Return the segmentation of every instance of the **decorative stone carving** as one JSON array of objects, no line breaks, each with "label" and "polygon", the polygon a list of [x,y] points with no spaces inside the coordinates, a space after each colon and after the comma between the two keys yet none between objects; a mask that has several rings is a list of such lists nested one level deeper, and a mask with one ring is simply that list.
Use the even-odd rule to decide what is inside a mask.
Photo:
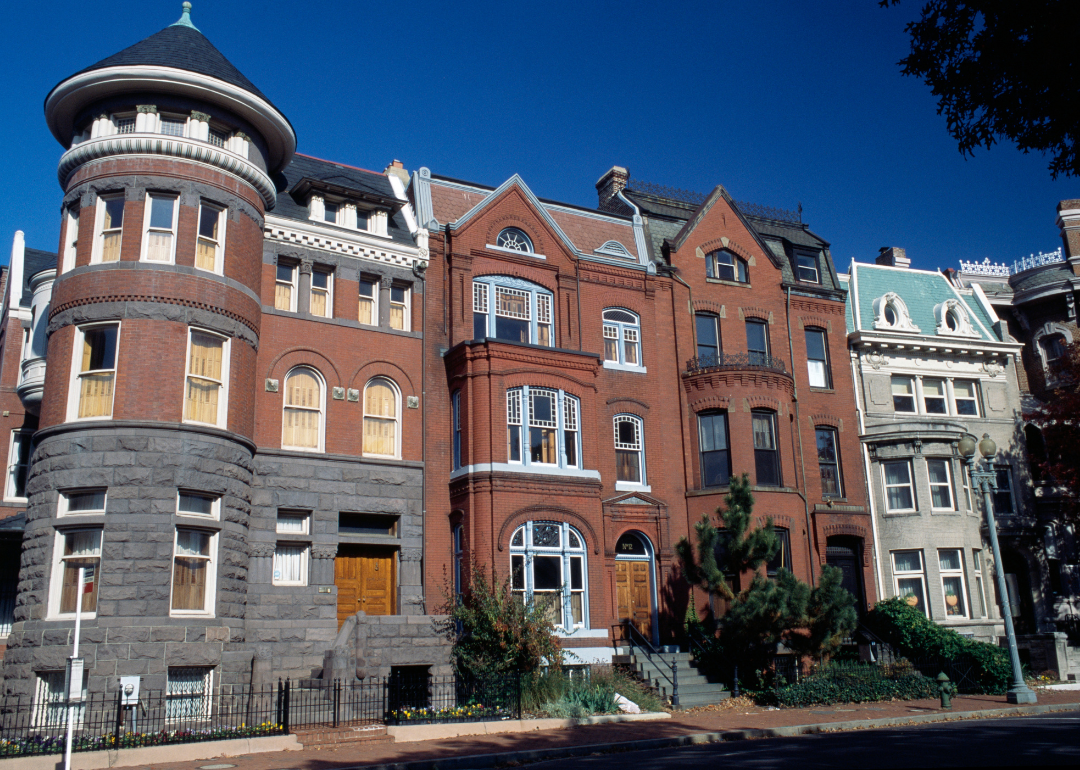
[{"label": "decorative stone carving", "polygon": [[336,386],[332,388],[332,396],[334,400],[345,400],[345,388]]},{"label": "decorative stone carving", "polygon": [[253,558],[268,558],[273,556],[277,546],[273,543],[252,543],[250,546],[250,553]]},{"label": "decorative stone carving", "polygon": [[313,559],[332,559],[336,557],[338,548],[336,544],[314,544],[311,549],[311,555]]},{"label": "decorative stone carving", "polygon": [[313,261],[309,258],[301,258],[299,268],[300,274],[311,275],[313,266]]},{"label": "decorative stone carving", "polygon": [[412,409],[419,409],[419,396],[407,396],[407,408]]},{"label": "decorative stone carving", "polygon": [[211,117],[208,113],[193,110],[191,113],[191,119],[204,122],[210,122]]},{"label": "decorative stone carving", "polygon": [[136,108],[137,113],[146,114],[157,114],[158,110],[157,105],[137,105]]},{"label": "decorative stone carving", "polygon": [[347,400],[350,402],[358,402],[359,400],[360,393],[359,389],[354,389],[350,388],[347,392]]},{"label": "decorative stone carving", "polygon": [[381,276],[379,279],[379,283],[382,288],[389,290],[393,283],[393,279],[389,276]]},{"label": "decorative stone carving", "polygon": [[422,549],[414,548],[403,548],[400,553],[400,559],[404,562],[418,562],[422,560]]},{"label": "decorative stone carving", "polygon": [[265,388],[266,392],[276,393],[279,392],[279,388],[280,384],[278,379],[267,378],[265,381]]}]

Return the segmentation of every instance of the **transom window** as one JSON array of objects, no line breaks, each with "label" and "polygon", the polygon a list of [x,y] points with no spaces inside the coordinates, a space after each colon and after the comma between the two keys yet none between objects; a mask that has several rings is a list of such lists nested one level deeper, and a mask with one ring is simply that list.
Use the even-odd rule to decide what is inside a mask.
[{"label": "transom window", "polygon": [[617,466],[617,481],[635,484],[644,484],[644,473],[642,423],[641,418],[631,415],[619,415],[614,418],[614,436]]},{"label": "transom window", "polygon": [[619,309],[608,309],[603,312],[603,329],[605,362],[637,367],[641,365],[640,344],[640,322],[638,316],[630,311]]},{"label": "transom window", "polygon": [[531,239],[521,229],[510,227],[502,230],[499,234],[496,240],[496,245],[502,248],[525,253],[533,253],[534,249]]},{"label": "transom window", "polygon": [[501,340],[551,346],[553,341],[553,321],[552,316],[553,294],[542,287],[523,280],[505,277],[492,277],[473,280],[474,339],[494,338]]},{"label": "transom window", "polygon": [[746,260],[738,257],[728,250],[719,250],[706,255],[706,276],[710,278],[746,283],[748,282],[748,272]]},{"label": "transom window", "polygon": [[886,510],[890,512],[915,510],[911,468],[910,461],[883,462],[882,467],[885,482],[886,502]]},{"label": "transom window", "polygon": [[699,445],[702,487],[725,486],[729,484],[731,476],[730,456],[728,440],[727,414],[722,412],[699,414],[698,419]]},{"label": "transom window", "polygon": [[313,369],[306,367],[301,367],[291,370],[285,380],[282,446],[296,449],[321,450],[324,401],[323,396],[324,390],[321,376]]},{"label": "transom window", "polygon": [[532,603],[544,610],[555,626],[567,631],[587,625],[587,578],[585,540],[576,529],[565,523],[536,521],[528,522],[514,531],[510,541],[511,563],[511,580],[513,595],[524,603]]},{"label": "transom window", "polygon": [[580,468],[580,456],[579,399],[562,391],[548,388],[524,386],[507,390],[508,462],[526,465]]},{"label": "transom window", "polygon": [[923,614],[928,615],[925,587],[925,575],[922,562],[922,552],[917,550],[892,552],[896,595],[907,604],[920,610]]}]

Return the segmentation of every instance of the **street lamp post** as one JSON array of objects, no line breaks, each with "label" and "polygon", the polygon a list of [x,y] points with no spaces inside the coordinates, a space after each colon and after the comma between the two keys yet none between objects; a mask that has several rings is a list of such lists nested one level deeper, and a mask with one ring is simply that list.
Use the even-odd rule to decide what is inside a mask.
[{"label": "street lamp post", "polygon": [[973,485],[982,492],[993,556],[996,575],[1012,669],[1013,680],[1007,693],[1008,702],[1015,704],[1037,703],[1037,696],[1024,682],[1017,646],[1010,601],[1004,574],[994,514],[992,492],[997,488],[996,475],[991,458],[997,453],[996,443],[985,433],[977,448],[984,458],[984,463],[981,467],[975,460],[976,443],[973,437],[965,436],[959,443],[959,451],[968,464]]}]

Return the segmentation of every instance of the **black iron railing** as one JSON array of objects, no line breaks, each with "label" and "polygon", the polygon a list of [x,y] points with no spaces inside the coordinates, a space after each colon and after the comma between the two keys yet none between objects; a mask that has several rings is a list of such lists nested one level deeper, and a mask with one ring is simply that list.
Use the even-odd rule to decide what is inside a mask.
[{"label": "black iron railing", "polygon": [[[118,693],[92,693],[74,708],[73,751],[79,752],[286,734],[307,728],[370,724],[414,724],[521,719],[521,676],[514,675],[481,679],[422,676],[377,677],[355,682],[307,680],[301,682],[279,681],[276,687],[260,688],[223,686],[214,694],[188,690],[181,694],[142,690],[137,705],[126,706]],[[55,696],[11,696],[0,699],[0,758],[63,753],[69,706]]]},{"label": "black iron railing", "polygon": [[786,365],[783,359],[761,353],[722,353],[703,355],[690,359],[687,363],[687,373],[691,374],[716,369],[746,369],[767,370],[786,374]]},{"label": "black iron railing", "polygon": [[[628,619],[623,621],[625,630],[625,637],[632,655],[638,650],[652,665],[660,677],[670,685],[672,696],[672,705],[677,708],[680,704],[679,696],[677,659],[673,658],[670,662],[664,659],[661,654],[639,630]],[[662,686],[659,677],[655,683],[658,690]]]}]

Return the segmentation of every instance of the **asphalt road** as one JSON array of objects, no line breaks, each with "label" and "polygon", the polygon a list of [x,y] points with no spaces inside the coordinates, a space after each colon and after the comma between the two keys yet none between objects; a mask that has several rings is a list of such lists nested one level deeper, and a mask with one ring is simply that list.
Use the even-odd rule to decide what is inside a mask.
[{"label": "asphalt road", "polygon": [[704,770],[787,767],[797,770],[816,768],[870,768],[1039,767],[1065,765],[1080,768],[1080,711],[1015,718],[976,720],[935,725],[847,732],[843,733],[722,743],[655,751],[610,754],[537,763],[528,767],[591,770]]}]

